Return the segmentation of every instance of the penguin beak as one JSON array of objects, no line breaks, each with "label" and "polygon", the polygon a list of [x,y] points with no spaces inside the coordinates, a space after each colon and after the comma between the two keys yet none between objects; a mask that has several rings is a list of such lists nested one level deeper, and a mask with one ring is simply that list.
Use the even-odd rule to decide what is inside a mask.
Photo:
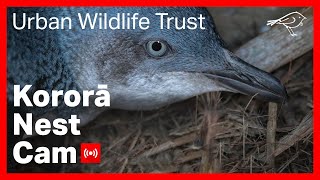
[{"label": "penguin beak", "polygon": [[278,79],[270,74],[255,67],[245,62],[231,53],[227,50],[223,49],[225,54],[227,67],[222,70],[215,70],[207,72],[203,72],[204,75],[213,80],[230,91],[237,92],[257,98],[266,101],[281,103],[285,102],[288,96],[285,88]]}]

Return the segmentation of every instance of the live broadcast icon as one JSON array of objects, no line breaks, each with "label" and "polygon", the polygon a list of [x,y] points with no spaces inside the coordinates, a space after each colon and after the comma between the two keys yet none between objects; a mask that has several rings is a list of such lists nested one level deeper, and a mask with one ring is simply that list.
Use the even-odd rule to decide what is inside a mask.
[{"label": "live broadcast icon", "polygon": [[101,161],[101,148],[99,143],[81,143],[80,147],[81,151],[81,163],[88,164],[99,164]]}]

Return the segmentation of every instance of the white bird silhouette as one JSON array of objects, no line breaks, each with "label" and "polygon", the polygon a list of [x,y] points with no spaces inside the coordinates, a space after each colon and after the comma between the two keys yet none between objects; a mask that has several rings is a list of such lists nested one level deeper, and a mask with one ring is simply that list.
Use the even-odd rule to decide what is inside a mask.
[{"label": "white bird silhouette", "polygon": [[295,27],[303,26],[303,20],[308,19],[300,13],[298,12],[292,12],[278,19],[274,20],[268,20],[267,22],[267,26],[272,26],[276,24],[281,24],[285,26],[288,30],[291,36],[296,36],[298,35],[294,33],[292,29],[297,28]]}]

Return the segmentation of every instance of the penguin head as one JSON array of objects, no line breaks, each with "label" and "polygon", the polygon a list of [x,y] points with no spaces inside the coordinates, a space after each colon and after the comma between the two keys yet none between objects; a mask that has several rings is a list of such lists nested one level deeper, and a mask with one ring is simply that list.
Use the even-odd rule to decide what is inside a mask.
[{"label": "penguin head", "polygon": [[[279,80],[267,73],[245,62],[226,49],[216,30],[212,18],[207,10],[203,8],[133,8],[131,11],[150,18],[150,28],[146,30],[137,29],[133,30],[98,31],[86,33],[74,42],[79,52],[73,60],[77,82],[82,89],[94,89],[99,84],[107,84],[111,95],[111,107],[132,110],[145,110],[154,109],[204,93],[215,91],[228,91],[245,94],[266,101],[283,102],[286,98],[286,90]],[[177,24],[183,23],[183,17],[197,17],[201,14],[206,18],[203,22],[204,29],[176,29],[172,21],[171,28],[160,29],[159,17],[155,16],[155,12],[165,12],[174,17],[178,18]],[[128,9],[117,9],[117,12],[128,12]]]}]

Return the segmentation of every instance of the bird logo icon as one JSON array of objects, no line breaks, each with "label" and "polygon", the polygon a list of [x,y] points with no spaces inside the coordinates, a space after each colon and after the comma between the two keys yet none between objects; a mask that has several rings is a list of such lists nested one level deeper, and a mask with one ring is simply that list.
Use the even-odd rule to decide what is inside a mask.
[{"label": "bird logo icon", "polygon": [[303,26],[303,20],[308,19],[300,13],[298,12],[292,12],[278,19],[274,20],[268,20],[267,22],[267,26],[272,26],[276,24],[281,24],[285,26],[289,32],[291,36],[296,36],[298,35],[294,33],[293,29],[299,27],[299,26]]}]

